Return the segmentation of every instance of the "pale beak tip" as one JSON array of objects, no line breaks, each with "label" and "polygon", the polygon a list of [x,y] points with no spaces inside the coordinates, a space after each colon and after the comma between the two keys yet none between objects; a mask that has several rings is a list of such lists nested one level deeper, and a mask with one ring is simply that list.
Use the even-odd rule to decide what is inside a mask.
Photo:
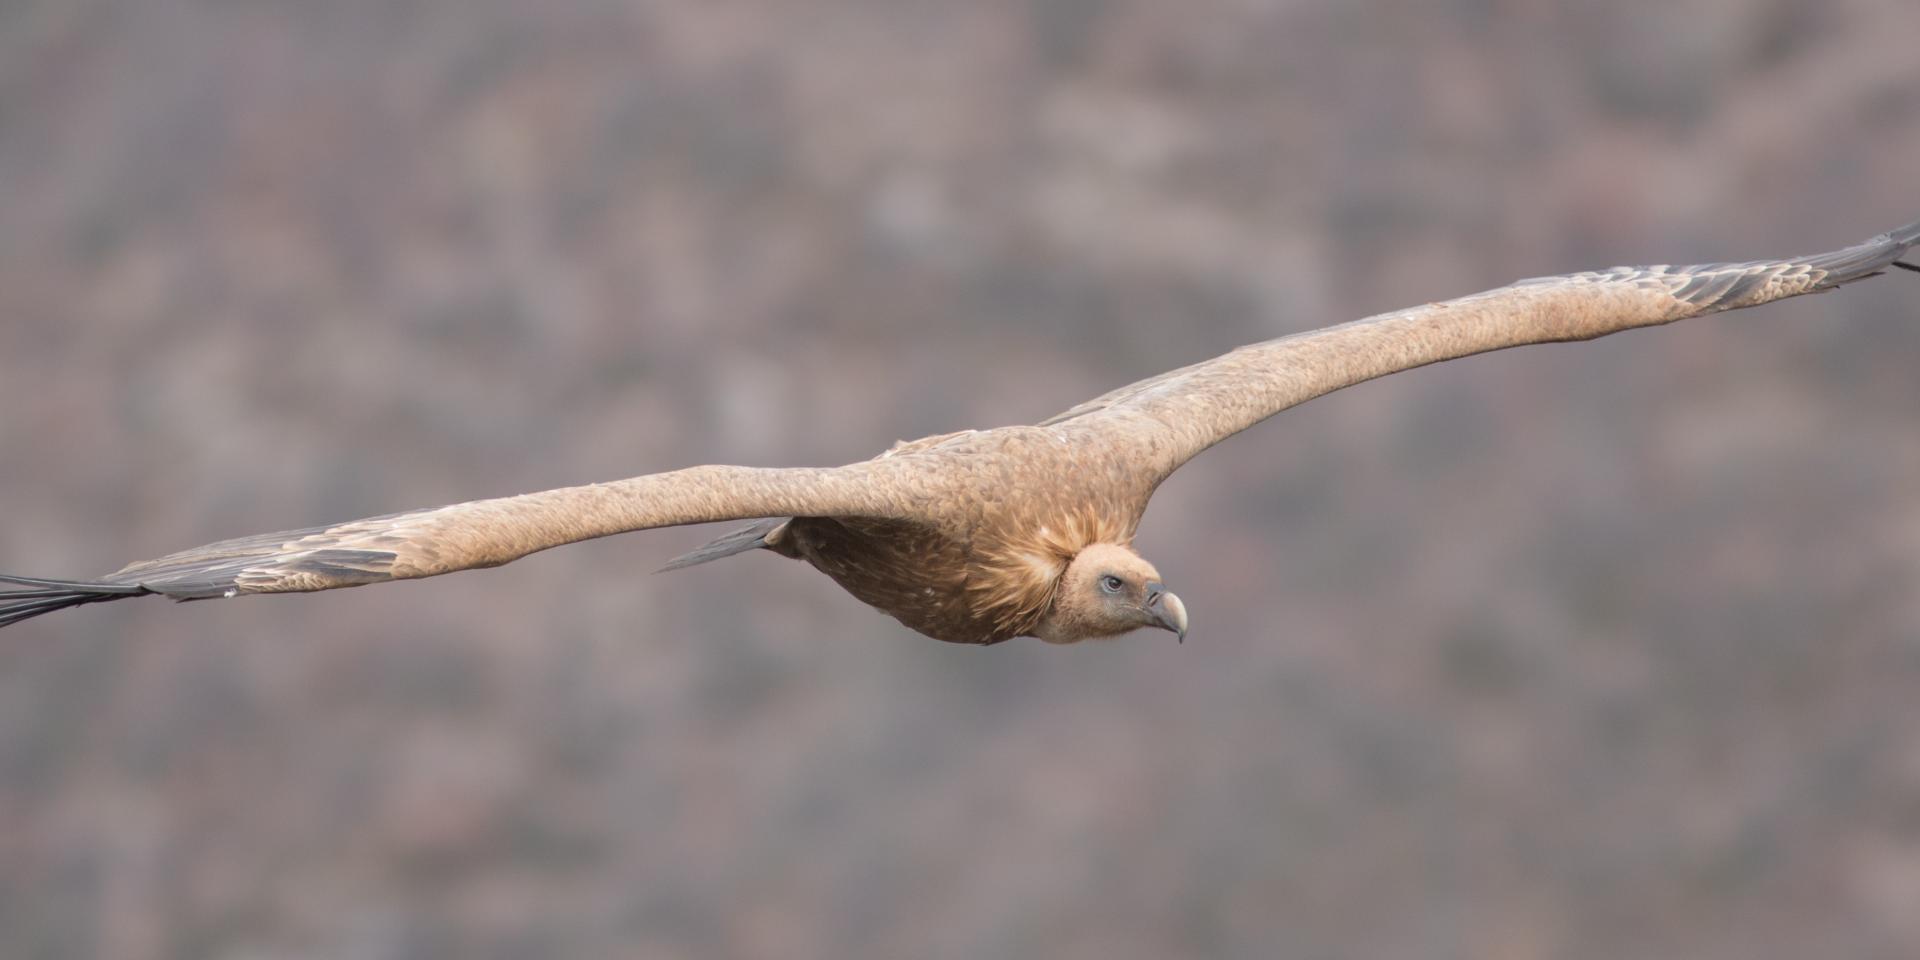
[{"label": "pale beak tip", "polygon": [[1161,625],[1176,634],[1177,642],[1183,644],[1188,631],[1189,622],[1187,612],[1183,603],[1178,596],[1170,592],[1163,592],[1159,598],[1159,617]]}]

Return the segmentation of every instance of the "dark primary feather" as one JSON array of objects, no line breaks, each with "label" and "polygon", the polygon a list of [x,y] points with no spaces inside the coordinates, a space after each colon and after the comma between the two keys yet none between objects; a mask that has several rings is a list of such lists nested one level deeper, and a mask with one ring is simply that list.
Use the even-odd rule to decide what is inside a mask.
[{"label": "dark primary feather", "polygon": [[151,593],[146,588],[132,584],[117,584],[100,581],[68,581],[0,575],[0,582],[18,585],[27,589],[0,589],[0,627],[55,611],[85,604],[115,600]]}]

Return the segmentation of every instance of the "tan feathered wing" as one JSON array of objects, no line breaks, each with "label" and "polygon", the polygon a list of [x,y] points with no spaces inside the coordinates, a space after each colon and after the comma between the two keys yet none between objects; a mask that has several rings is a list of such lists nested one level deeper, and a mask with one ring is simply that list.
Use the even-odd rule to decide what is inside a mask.
[{"label": "tan feathered wing", "polygon": [[1388,374],[1454,358],[1533,343],[1588,340],[1625,330],[1772,302],[1876,275],[1897,262],[1920,238],[1918,222],[1839,251],[1788,260],[1690,266],[1625,267],[1520,281],[1502,288],[1242,347],[1216,358],[1130,384],[1043,421],[1042,426],[1063,426],[1135,445],[1160,480],[1205,449],[1281,411],[1330,392]]},{"label": "tan feathered wing", "polygon": [[941,474],[911,457],[869,461],[841,467],[770,469],[730,466],[702,466],[622,480],[442,506],[324,526],[226,540],[128,566],[98,581],[60,581],[0,576],[27,589],[0,591],[0,626],[65,607],[150,593],[184,599],[323,590],[496,566],[548,548],[629,531],[713,521],[796,515],[888,518],[907,517],[912,507],[939,498]]}]

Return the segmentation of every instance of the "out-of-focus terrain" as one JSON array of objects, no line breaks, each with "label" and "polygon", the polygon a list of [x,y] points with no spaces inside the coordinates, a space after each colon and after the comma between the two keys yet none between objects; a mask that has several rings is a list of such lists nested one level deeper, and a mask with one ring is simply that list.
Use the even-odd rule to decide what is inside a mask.
[{"label": "out-of-focus terrain", "polygon": [[[1920,282],[1894,275],[1824,296],[1586,344],[1532,348],[1428,368],[1317,400],[1205,455],[1162,488],[1139,542],[1194,611],[1187,645],[1155,633],[1082,648],[945,646],[910,633],[798,565],[759,555],[662,577],[647,573],[712,530],[622,536],[455,578],[307,597],[177,606],[151,600],[75,610],[0,632],[0,954],[10,958],[852,957],[1911,958],[1920,942]],[[0,6],[0,571],[78,577],[218,538],[709,462],[840,463],[929,432],[1037,419],[1114,385],[1256,340],[1537,275],[1630,262],[1693,262],[1818,252],[1920,217],[1920,6],[1905,0],[1014,2],[218,2],[33,0]]]}]

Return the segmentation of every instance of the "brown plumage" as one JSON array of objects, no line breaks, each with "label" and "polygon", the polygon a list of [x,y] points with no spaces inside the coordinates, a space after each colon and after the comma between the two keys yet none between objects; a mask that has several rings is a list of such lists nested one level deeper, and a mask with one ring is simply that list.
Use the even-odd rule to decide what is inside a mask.
[{"label": "brown plumage", "polygon": [[1202,450],[1293,405],[1368,379],[1449,359],[1530,343],[1579,340],[1833,288],[1893,267],[1920,238],[1919,222],[1840,251],[1790,260],[1680,267],[1635,267],[1520,281],[1507,287],[1249,346],[1118,389],[1034,425],[960,432],[901,443],[872,460],[835,468],[764,469],[706,465],[606,483],[459,504],[221,542],[130,565],[96,581],[69,581],[0,576],[19,589],[0,590],[0,626],[70,606],[154,593],[181,600],[331,589],[494,566],[555,546],[627,531],[723,520],[758,520],[668,565],[669,570],[759,548],[806,561],[860,599],[935,639],[985,645],[1024,635],[1064,644],[1154,626],[1185,636],[1187,611],[1130,543],[1150,497],[1165,477]]}]

